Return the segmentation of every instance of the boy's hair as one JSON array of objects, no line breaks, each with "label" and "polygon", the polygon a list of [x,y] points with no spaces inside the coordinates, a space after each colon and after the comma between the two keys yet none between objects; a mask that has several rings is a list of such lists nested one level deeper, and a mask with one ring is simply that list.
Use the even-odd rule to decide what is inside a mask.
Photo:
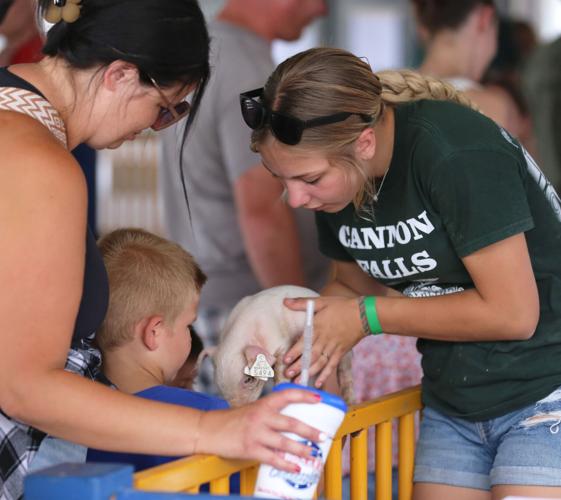
[{"label": "boy's hair", "polygon": [[141,229],[127,228],[114,231],[101,238],[98,244],[108,273],[110,294],[108,310],[104,321],[96,335],[97,343],[102,351],[118,347],[132,340],[135,325],[144,318],[156,315],[162,315],[167,324],[171,324],[190,301],[195,300],[207,278],[190,254],[177,244]]}]

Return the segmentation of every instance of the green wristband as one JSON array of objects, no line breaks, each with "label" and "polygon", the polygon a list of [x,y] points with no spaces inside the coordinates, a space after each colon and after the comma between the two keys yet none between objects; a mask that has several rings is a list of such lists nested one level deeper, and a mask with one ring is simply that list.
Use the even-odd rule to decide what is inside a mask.
[{"label": "green wristband", "polygon": [[383,331],[377,314],[376,307],[376,296],[368,296],[364,298],[364,302],[367,321],[372,335],[377,335],[383,333]]}]

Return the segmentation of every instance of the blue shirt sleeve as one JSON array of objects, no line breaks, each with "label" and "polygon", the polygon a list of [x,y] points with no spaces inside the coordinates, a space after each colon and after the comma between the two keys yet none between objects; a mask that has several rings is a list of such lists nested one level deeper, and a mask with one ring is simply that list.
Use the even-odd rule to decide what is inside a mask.
[{"label": "blue shirt sleeve", "polygon": [[[217,397],[180,388],[165,386],[155,386],[138,393],[135,395],[143,398],[161,402],[183,406],[206,411],[225,409],[229,408],[228,403],[223,399]],[[135,472],[158,465],[172,461],[179,457],[173,457],[141,454],[109,452],[90,448],[87,454],[87,461],[92,462],[117,463],[122,463],[133,464]]]}]

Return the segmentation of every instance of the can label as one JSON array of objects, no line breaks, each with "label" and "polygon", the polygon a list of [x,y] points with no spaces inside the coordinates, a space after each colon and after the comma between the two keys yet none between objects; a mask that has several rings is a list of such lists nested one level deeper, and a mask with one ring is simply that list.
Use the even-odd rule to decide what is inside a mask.
[{"label": "can label", "polygon": [[[287,499],[307,499],[312,498],[322,473],[325,459],[325,453],[328,452],[330,443],[323,443],[320,445],[311,441],[298,438],[297,441],[310,447],[312,451],[309,457],[305,458],[300,457],[287,453],[283,456],[286,460],[300,466],[300,472],[287,472],[268,466],[262,466],[260,472],[255,491],[256,496],[261,497]],[[327,449],[323,449],[324,444],[327,444]]]},{"label": "can label", "polygon": [[300,473],[288,472],[272,468],[269,473],[270,477],[283,479],[290,487],[301,490],[307,489],[316,485],[320,478],[323,467],[323,454],[321,449],[315,442],[302,440],[300,442],[312,448],[311,456],[306,459],[289,454],[285,454],[285,459],[300,466]]}]

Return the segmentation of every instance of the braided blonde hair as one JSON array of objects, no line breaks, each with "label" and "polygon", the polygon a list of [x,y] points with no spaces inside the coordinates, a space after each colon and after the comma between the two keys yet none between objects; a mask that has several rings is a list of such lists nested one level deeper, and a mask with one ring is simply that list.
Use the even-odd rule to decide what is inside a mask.
[{"label": "braided blonde hair", "polygon": [[396,104],[424,99],[441,100],[451,101],[471,108],[477,110],[477,108],[463,92],[459,91],[451,84],[433,77],[422,75],[416,71],[408,70],[400,70],[398,71],[386,71],[378,72],[377,75],[382,83],[382,91],[381,95],[382,101],[388,104]]},{"label": "braided blonde hair", "polygon": [[[375,74],[367,62],[345,50],[325,47],[309,49],[286,60],[275,69],[264,87],[263,103],[267,108],[286,115],[306,120],[343,111],[372,116],[372,122],[366,126],[374,126],[382,117],[385,107],[423,99],[446,100],[476,109],[465,95],[449,83],[408,70],[386,71]],[[291,147],[312,151],[321,151],[332,164],[354,168],[364,179],[363,186],[353,201],[358,209],[374,193],[373,181],[355,159],[352,145],[365,127],[364,121],[356,114],[342,122],[305,129],[299,144]],[[269,138],[271,132],[267,126],[253,131],[251,149],[258,153],[259,146]]]}]

